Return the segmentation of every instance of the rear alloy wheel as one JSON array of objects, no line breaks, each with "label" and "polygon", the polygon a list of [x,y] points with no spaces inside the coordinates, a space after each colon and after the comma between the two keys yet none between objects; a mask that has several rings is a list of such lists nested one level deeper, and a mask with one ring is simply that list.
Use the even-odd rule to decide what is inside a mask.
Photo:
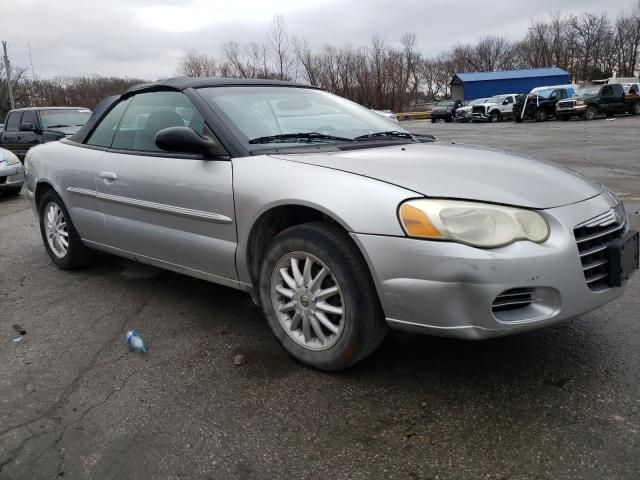
[{"label": "rear alloy wheel", "polygon": [[584,116],[584,120],[589,121],[594,120],[596,117],[597,113],[594,107],[590,106],[585,110]]},{"label": "rear alloy wheel", "polygon": [[95,251],[85,246],[79,236],[72,223],[67,210],[59,196],[54,191],[47,191],[43,196],[39,204],[40,229],[45,247],[50,257],[57,266],[65,271],[87,265],[94,259]]},{"label": "rear alloy wheel", "polygon": [[535,111],[535,121],[538,122],[543,122],[547,120],[547,111],[542,108],[540,108]]},{"label": "rear alloy wheel", "polygon": [[382,341],[386,332],[386,323],[367,267],[352,241],[337,227],[322,221],[291,227],[275,237],[262,263],[259,285],[260,300],[270,328],[286,350],[299,361],[318,369],[330,371],[345,369],[361,360],[374,351]]}]

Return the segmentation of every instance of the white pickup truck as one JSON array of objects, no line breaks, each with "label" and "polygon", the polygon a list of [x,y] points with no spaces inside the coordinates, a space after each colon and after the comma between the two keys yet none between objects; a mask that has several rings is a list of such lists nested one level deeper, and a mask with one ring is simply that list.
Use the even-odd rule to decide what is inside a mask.
[{"label": "white pickup truck", "polygon": [[472,113],[472,121],[490,122],[495,123],[512,117],[513,113],[513,107],[516,101],[518,94],[503,94],[491,97],[485,102],[481,104],[473,106]]}]

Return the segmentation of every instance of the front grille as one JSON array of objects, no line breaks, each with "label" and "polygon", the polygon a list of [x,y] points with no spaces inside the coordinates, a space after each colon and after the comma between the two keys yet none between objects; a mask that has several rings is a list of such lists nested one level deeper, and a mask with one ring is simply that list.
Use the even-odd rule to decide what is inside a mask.
[{"label": "front grille", "polygon": [[522,287],[520,288],[514,288],[505,291],[496,297],[492,305],[492,310],[494,313],[514,310],[527,307],[533,303],[540,302],[539,298],[535,297],[536,289],[531,287]]},{"label": "front grille", "polygon": [[609,245],[624,234],[625,226],[625,216],[623,207],[619,206],[574,229],[574,235],[576,239],[585,279],[590,289],[596,291],[603,290],[609,288]]},{"label": "front grille", "polygon": [[573,108],[575,105],[575,101],[571,100],[569,101],[561,101],[557,103],[559,109],[560,108]]},{"label": "front grille", "polygon": [[485,114],[485,107],[483,106],[475,106],[472,108],[472,112],[475,114]]}]

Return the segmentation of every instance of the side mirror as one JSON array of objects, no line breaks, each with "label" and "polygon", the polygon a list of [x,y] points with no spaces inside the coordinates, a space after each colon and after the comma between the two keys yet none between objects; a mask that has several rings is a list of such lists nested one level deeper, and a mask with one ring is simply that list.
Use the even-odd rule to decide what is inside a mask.
[{"label": "side mirror", "polygon": [[20,127],[20,131],[31,131],[31,132],[35,131],[35,128],[33,124],[31,123],[21,123]]},{"label": "side mirror", "polygon": [[226,153],[220,145],[212,140],[201,136],[192,129],[188,127],[170,127],[158,131],[155,136],[155,143],[161,149],[168,152],[198,154],[210,157],[225,155]]}]

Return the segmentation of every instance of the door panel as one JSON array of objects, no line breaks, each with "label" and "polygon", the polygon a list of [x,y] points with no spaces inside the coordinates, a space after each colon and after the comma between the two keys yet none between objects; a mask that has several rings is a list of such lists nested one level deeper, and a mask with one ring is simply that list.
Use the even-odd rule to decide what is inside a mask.
[{"label": "door panel", "polygon": [[127,251],[233,280],[237,277],[235,263],[236,236],[232,187],[232,163],[226,160],[208,160],[177,158],[162,156],[107,152],[101,159],[96,180],[98,196],[105,216],[109,245]]}]

